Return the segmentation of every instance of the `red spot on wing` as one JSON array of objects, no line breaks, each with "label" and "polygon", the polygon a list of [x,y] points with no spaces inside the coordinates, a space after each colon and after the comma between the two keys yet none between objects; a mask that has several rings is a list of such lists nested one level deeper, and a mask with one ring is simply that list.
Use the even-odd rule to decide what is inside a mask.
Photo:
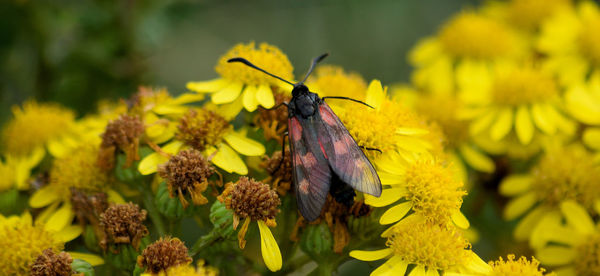
[{"label": "red spot on wing", "polygon": [[322,105],[320,105],[319,109],[321,117],[328,125],[333,126],[337,125],[337,122],[334,116],[335,116],[331,110],[324,102]]},{"label": "red spot on wing", "polygon": [[323,154],[326,160],[327,159],[328,159],[327,155],[323,146],[323,145],[319,139],[319,145]]},{"label": "red spot on wing", "polygon": [[298,141],[302,138],[302,127],[299,122],[297,118],[291,117],[293,118],[290,118],[288,123],[293,140],[297,142]]},{"label": "red spot on wing", "polygon": [[337,139],[334,143],[334,150],[336,154],[341,155],[345,154],[348,152],[347,145],[344,141],[338,140]]},{"label": "red spot on wing", "polygon": [[299,191],[303,193],[304,194],[308,194],[309,190],[309,183],[306,179],[302,179],[299,184]]},{"label": "red spot on wing", "polygon": [[317,165],[317,161],[313,154],[311,152],[307,152],[304,156],[302,156],[303,163],[305,167],[310,168],[315,167],[313,166]]}]

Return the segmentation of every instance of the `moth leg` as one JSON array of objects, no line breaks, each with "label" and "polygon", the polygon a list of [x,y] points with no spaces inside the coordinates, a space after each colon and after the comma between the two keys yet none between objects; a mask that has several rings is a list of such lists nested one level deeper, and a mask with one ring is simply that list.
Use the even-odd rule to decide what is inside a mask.
[{"label": "moth leg", "polygon": [[326,99],[340,99],[347,100],[362,104],[371,108],[374,109],[372,106],[362,101],[347,97],[337,96],[327,96],[322,98],[323,102]]},{"label": "moth leg", "polygon": [[285,157],[285,137],[289,135],[287,131],[286,131],[283,136],[282,142],[281,159],[274,171],[271,173],[273,174],[278,171],[281,167],[284,161]]},{"label": "moth leg", "polygon": [[361,146],[359,146],[360,148],[371,151],[379,151],[377,152],[382,153],[382,151],[380,149],[367,147]]}]

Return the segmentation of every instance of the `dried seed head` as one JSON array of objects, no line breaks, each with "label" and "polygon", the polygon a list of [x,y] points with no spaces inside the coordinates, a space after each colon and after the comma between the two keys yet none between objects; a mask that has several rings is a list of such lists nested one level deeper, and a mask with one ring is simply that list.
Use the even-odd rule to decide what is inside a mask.
[{"label": "dried seed head", "polygon": [[73,260],[69,254],[65,252],[61,252],[57,254],[51,249],[53,248],[48,248],[43,251],[30,266],[30,275],[35,276],[55,275],[56,276],[68,276],[72,275],[71,264]]},{"label": "dried seed head", "polygon": [[99,218],[102,213],[109,207],[107,199],[107,195],[104,193],[87,194],[80,190],[75,188],[71,188],[71,199],[72,207],[80,223],[84,226],[86,223],[90,223],[93,225],[97,225],[99,222]]},{"label": "dried seed head", "polygon": [[265,157],[263,162],[259,165],[263,168],[270,174],[270,177],[263,181],[270,184],[271,184],[272,188],[277,191],[279,195],[284,196],[290,188],[292,183],[292,168],[291,155],[290,151],[286,148],[284,159],[282,163],[282,152],[280,151],[275,152],[271,157]]},{"label": "dried seed head", "polygon": [[106,127],[105,131],[102,135],[102,141],[98,158],[98,165],[105,170],[111,170],[114,166],[114,156],[117,148],[125,152],[127,158],[126,161],[126,167],[129,167],[134,160],[139,160],[138,150],[139,144],[139,138],[144,132],[144,126],[142,120],[137,116],[121,115],[120,118],[110,122]]},{"label": "dried seed head", "polygon": [[227,120],[213,111],[205,109],[190,109],[181,119],[178,128],[177,138],[183,141],[187,144],[200,151],[203,151],[207,146],[216,145],[221,142],[224,134],[228,131],[232,129],[232,127]]},{"label": "dried seed head", "polygon": [[192,149],[182,151],[170,158],[167,163],[159,165],[158,170],[160,177],[166,179],[169,191],[171,197],[175,197],[176,193],[185,209],[188,205],[185,195],[190,195],[194,204],[199,205],[208,203],[208,200],[201,194],[206,190],[208,182],[208,178],[215,172],[215,168],[205,159],[199,151]]},{"label": "dried seed head", "polygon": [[[254,117],[254,123],[263,129],[264,136],[267,140],[274,139],[281,143],[283,142],[283,135],[287,129],[288,117],[288,112],[287,108],[280,107],[280,108],[269,110],[263,109],[259,109],[258,115]],[[291,96],[278,92],[274,93],[275,102],[275,106],[284,102],[288,103],[291,99]]]},{"label": "dried seed head", "polygon": [[182,265],[187,265],[192,262],[192,258],[188,254],[188,250],[182,241],[176,238],[160,238],[159,240],[151,244],[143,250],[142,254],[138,256],[137,260],[138,266],[145,268],[145,271],[154,274],[164,271],[171,267]]},{"label": "dried seed head", "polygon": [[279,211],[278,207],[281,203],[277,193],[269,188],[269,185],[245,177],[241,177],[235,184],[229,183],[221,196],[218,199],[225,203],[228,209],[232,209],[234,211],[235,215],[241,218],[250,218],[253,220],[261,220],[265,221],[269,220],[273,220]]},{"label": "dried seed head", "polygon": [[101,241],[101,245],[105,250],[107,244],[130,244],[137,249],[142,238],[150,233],[143,223],[146,218],[147,213],[146,210],[140,209],[138,205],[130,202],[126,204],[116,204],[109,207],[104,213],[100,215],[100,225],[106,235],[105,240]]}]

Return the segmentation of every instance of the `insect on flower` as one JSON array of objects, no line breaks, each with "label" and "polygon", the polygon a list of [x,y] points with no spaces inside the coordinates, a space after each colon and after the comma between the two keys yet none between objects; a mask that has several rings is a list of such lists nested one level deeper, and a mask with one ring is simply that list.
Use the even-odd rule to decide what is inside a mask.
[{"label": "insect on flower", "polygon": [[324,54],[312,60],[309,70],[303,80],[295,84],[270,73],[256,66],[245,59],[240,57],[229,59],[228,62],[240,62],[246,65],[287,83],[293,85],[292,98],[287,104],[283,103],[274,107],[287,106],[289,115],[288,122],[289,138],[293,168],[293,177],[298,207],[303,217],[311,222],[318,218],[325,203],[330,188],[336,188],[337,184],[332,182],[338,179],[347,184],[358,191],[379,197],[382,189],[381,182],[374,168],[341,121],[324,100],[328,98],[349,100],[369,106],[369,105],[360,101],[345,97],[326,97],[320,98],[316,93],[310,92],[308,88],[304,83],[318,62],[325,58],[329,54]]}]

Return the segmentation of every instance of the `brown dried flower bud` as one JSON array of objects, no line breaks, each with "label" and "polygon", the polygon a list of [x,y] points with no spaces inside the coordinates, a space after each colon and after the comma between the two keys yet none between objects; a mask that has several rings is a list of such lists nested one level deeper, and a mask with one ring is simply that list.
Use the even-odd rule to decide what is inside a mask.
[{"label": "brown dried flower bud", "polygon": [[190,109],[181,119],[178,128],[177,138],[183,141],[187,144],[200,151],[203,151],[207,146],[216,145],[222,141],[224,133],[232,129],[232,127],[227,120],[213,111],[205,109]]},{"label": "brown dried flower bud", "polygon": [[120,118],[110,122],[106,127],[105,131],[102,135],[102,141],[98,158],[98,165],[105,170],[113,169],[115,160],[114,159],[117,148],[125,152],[127,158],[126,161],[125,167],[129,167],[134,160],[139,160],[138,148],[139,146],[139,138],[144,132],[144,126],[142,120],[137,116],[121,115]]},{"label": "brown dried flower bud", "polygon": [[142,254],[138,256],[137,261],[139,267],[145,268],[145,272],[156,274],[162,271],[166,271],[168,268],[183,265],[187,265],[191,263],[192,259],[188,254],[188,250],[183,242],[176,238],[170,238],[161,238],[157,241],[151,244],[143,250]]},{"label": "brown dried flower bud", "polygon": [[208,178],[215,172],[215,168],[205,159],[199,151],[191,149],[179,152],[177,155],[171,157],[167,163],[159,165],[158,170],[159,175],[166,180],[169,191],[171,197],[175,197],[176,193],[184,208],[187,208],[188,204],[185,195],[190,195],[194,204],[198,206],[209,202],[202,194],[207,188],[208,182]]},{"label": "brown dried flower bud", "polygon": [[[259,109],[258,115],[254,117],[254,123],[263,129],[264,137],[268,140],[273,139],[277,140],[281,144],[283,141],[283,135],[287,128],[288,116],[288,112],[287,108],[280,107],[280,108],[269,110],[263,109]],[[291,100],[291,96],[282,93],[276,92],[274,94],[275,102],[275,106],[284,102],[288,102]]]},{"label": "brown dried flower bud", "polygon": [[48,275],[63,276],[70,276],[72,273],[71,264],[73,261],[72,257],[66,252],[61,252],[57,254],[50,248],[43,251],[35,260],[30,266],[30,275],[35,276],[44,276]]},{"label": "brown dried flower bud", "polygon": [[286,148],[284,159],[282,163],[282,156],[281,151],[274,152],[271,157],[265,157],[263,162],[259,165],[263,168],[268,172],[270,176],[263,181],[266,183],[270,183],[273,189],[277,191],[279,195],[284,196],[289,191],[292,184],[292,168],[291,155],[290,151]]},{"label": "brown dried flower bud", "polygon": [[88,222],[92,224],[98,224],[100,215],[109,207],[106,193],[100,193],[88,194],[78,189],[72,187],[70,190],[71,192],[71,199],[72,207],[80,223],[84,225]]},{"label": "brown dried flower bud", "polygon": [[273,220],[279,211],[278,207],[281,203],[280,199],[275,191],[270,189],[269,185],[244,177],[240,177],[237,183],[233,184],[229,183],[223,193],[218,199],[225,203],[227,208],[234,210],[235,215],[241,218],[250,218],[253,220],[261,220],[265,221],[269,220]]},{"label": "brown dried flower bud", "polygon": [[130,202],[126,204],[116,204],[109,207],[104,213],[100,215],[100,225],[106,235],[104,240],[99,243],[106,250],[107,244],[131,244],[136,250],[139,246],[141,239],[149,233],[148,229],[143,223],[146,218],[147,213],[146,210],[140,209],[138,205]]}]

